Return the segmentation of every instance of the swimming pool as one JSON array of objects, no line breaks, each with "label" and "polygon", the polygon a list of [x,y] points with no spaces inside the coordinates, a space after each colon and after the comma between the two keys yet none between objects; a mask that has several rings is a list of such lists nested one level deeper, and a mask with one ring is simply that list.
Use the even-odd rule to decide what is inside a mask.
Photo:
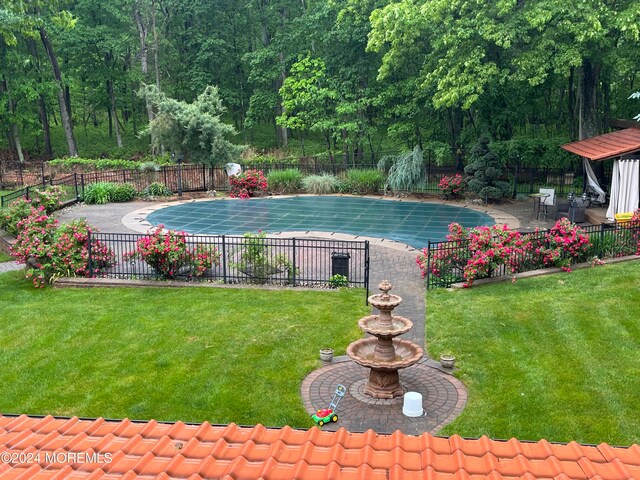
[{"label": "swimming pool", "polygon": [[418,248],[424,247],[428,240],[435,241],[445,240],[449,224],[455,222],[467,227],[483,225],[492,225],[496,222],[491,216],[471,209],[436,203],[388,200],[380,198],[371,198],[340,196],[297,196],[285,197],[256,198],[247,200],[227,199],[185,203],[160,209],[148,215],[147,220],[154,225],[163,224],[165,228],[183,230],[192,234],[220,234],[239,235],[260,230],[270,233],[290,231],[324,231],[390,239]]}]

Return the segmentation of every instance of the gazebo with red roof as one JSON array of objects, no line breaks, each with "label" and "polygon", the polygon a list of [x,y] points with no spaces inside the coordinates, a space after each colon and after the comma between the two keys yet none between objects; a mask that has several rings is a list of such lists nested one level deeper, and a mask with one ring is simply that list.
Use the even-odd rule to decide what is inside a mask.
[{"label": "gazebo with red roof", "polygon": [[590,175],[590,162],[614,159],[612,182],[610,190],[610,204],[607,213],[607,218],[613,221],[615,214],[634,211],[638,208],[640,199],[640,128],[627,128],[625,129],[562,145],[563,149],[581,156],[585,158],[585,170],[587,174],[589,184],[595,187],[596,179]]}]

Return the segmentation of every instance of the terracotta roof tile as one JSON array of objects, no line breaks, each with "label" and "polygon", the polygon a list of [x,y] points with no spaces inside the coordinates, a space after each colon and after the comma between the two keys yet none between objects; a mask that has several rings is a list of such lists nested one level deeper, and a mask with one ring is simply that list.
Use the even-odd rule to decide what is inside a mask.
[{"label": "terracotta roof tile", "polygon": [[40,418],[23,416],[0,416],[0,454],[31,455],[31,461],[0,463],[0,479],[72,480],[153,479],[246,479],[263,478],[272,480],[336,478],[348,480],[426,479],[441,480],[589,479],[616,480],[640,479],[640,447],[619,448],[604,444],[589,446],[573,442],[561,445],[542,440],[538,442],[494,441],[485,436],[478,439],[464,439],[456,434],[448,439],[429,435],[408,436],[396,431],[393,435],[379,435],[370,430],[364,433],[350,433],[343,428],[334,433],[321,431],[315,427],[307,431],[289,428],[241,427],[236,425],[214,426],[206,422],[202,424],[118,421],[55,418],[50,416]]},{"label": "terracotta roof tile", "polygon": [[561,145],[561,148],[581,156],[594,160],[603,160],[625,154],[631,153],[640,150],[640,129],[636,128],[630,128],[605,134],[583,140]]}]

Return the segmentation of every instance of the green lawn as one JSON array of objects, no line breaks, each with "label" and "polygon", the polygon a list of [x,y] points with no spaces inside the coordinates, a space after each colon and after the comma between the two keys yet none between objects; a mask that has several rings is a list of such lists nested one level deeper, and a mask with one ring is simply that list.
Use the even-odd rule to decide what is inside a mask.
[{"label": "green lawn", "polygon": [[427,344],[433,357],[448,348],[456,354],[460,368],[458,375],[466,384],[469,392],[469,401],[461,416],[442,433],[474,437],[485,435],[494,438],[516,437],[522,440],[576,441],[586,443],[632,444],[640,441],[640,261],[590,268],[567,273],[453,291],[432,289],[427,295]]},{"label": "green lawn", "polygon": [[8,254],[3,251],[0,251],[0,263],[3,262],[7,262],[13,260],[13,256],[12,258],[11,255]]},{"label": "green lawn", "polygon": [[0,275],[0,361],[3,367],[0,373],[0,412],[187,421],[199,422],[253,424],[306,427],[312,424],[302,405],[298,391],[304,376],[319,366],[318,349],[330,345],[342,355],[348,343],[362,336],[356,321],[367,312],[362,290],[309,291],[208,288],[170,289],[54,289],[36,290],[16,272]]}]

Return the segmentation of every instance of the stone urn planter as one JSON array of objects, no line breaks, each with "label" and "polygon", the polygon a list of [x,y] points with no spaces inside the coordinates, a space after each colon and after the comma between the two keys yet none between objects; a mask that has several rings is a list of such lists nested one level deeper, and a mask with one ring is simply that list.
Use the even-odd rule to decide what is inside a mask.
[{"label": "stone urn planter", "polygon": [[456,357],[451,354],[442,354],[440,357],[440,362],[443,368],[448,369],[453,369],[455,364],[455,358]]},{"label": "stone urn planter", "polygon": [[320,356],[320,358],[322,362],[329,363],[332,361],[334,354],[334,350],[331,348],[323,348],[319,350]]}]

